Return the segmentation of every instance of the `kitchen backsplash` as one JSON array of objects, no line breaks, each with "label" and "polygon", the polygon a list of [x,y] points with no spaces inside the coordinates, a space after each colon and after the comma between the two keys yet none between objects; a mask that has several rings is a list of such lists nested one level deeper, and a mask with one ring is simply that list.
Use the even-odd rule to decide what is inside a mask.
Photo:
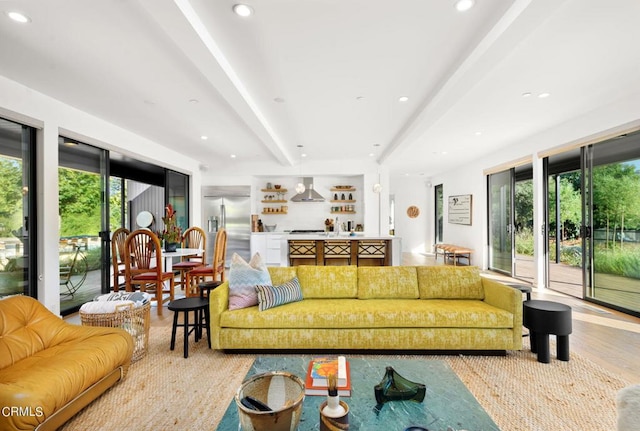
[{"label": "kitchen backsplash", "polygon": [[[313,188],[325,198],[325,202],[292,202],[291,198],[296,194],[295,188],[301,177],[287,177],[263,177],[255,178],[252,189],[252,199],[254,203],[254,212],[262,221],[263,225],[276,225],[276,231],[286,231],[294,229],[324,229],[326,219],[337,219],[342,224],[352,219],[354,225],[363,224],[364,216],[363,193],[363,176],[336,177],[320,176],[313,177]],[[275,202],[263,203],[264,200],[277,201],[279,196],[276,192],[264,192],[268,184],[274,187],[279,184],[281,190],[286,189],[284,196],[285,202]],[[336,197],[341,201],[343,193],[345,200],[349,200],[350,193],[354,202],[331,202]],[[354,190],[332,190],[337,186],[353,186]],[[346,212],[344,213],[332,213],[332,209]],[[350,209],[354,213],[345,213]],[[266,208],[269,213],[263,214]]]}]

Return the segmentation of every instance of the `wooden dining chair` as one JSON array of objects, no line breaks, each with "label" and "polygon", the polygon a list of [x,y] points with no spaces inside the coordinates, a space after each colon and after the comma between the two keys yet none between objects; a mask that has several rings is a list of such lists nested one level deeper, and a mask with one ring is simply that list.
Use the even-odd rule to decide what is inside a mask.
[{"label": "wooden dining chair", "polygon": [[182,238],[181,245],[184,248],[200,249],[202,253],[182,257],[181,261],[173,265],[173,270],[180,272],[180,279],[178,283],[183,291],[186,286],[186,276],[187,272],[206,264],[206,235],[204,230],[198,227],[189,227],[184,233]]},{"label": "wooden dining chair", "polygon": [[194,269],[186,273],[187,288],[185,292],[186,296],[195,296],[199,295],[198,288],[198,284],[209,279],[212,281],[225,281],[225,268],[227,241],[227,234],[225,228],[220,228],[217,233],[215,240],[215,246],[211,265],[203,266]]},{"label": "wooden dining chair", "polygon": [[[118,228],[113,233],[111,239],[111,252],[113,275],[113,291],[118,292],[121,287],[125,287],[126,282],[125,273],[125,263],[124,259],[125,249],[125,242],[127,237],[130,233],[129,229],[125,228]],[[124,282],[120,283],[120,278],[122,278]]]},{"label": "wooden dining chair", "polygon": [[[148,291],[152,288],[155,293],[154,297],[157,304],[157,314],[162,315],[164,302],[173,301],[175,282],[173,272],[163,272],[161,247],[159,238],[152,231],[141,229],[129,234],[125,241],[125,269],[126,291],[134,291],[136,287],[143,291]],[[170,282],[167,289],[165,282]]]}]

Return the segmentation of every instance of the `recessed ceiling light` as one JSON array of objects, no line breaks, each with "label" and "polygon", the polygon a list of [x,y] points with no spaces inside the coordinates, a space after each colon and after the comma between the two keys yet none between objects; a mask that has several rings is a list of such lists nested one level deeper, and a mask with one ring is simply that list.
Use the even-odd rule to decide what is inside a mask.
[{"label": "recessed ceiling light", "polygon": [[195,104],[199,103],[199,100],[197,99],[191,99],[190,98],[189,103]]},{"label": "recessed ceiling light", "polygon": [[232,154],[231,153],[230,158],[235,159],[236,157],[236,155],[234,154]]},{"label": "recessed ceiling light", "polygon": [[273,99],[274,102],[279,103],[284,103],[285,101],[285,99],[281,97],[277,97]]},{"label": "recessed ceiling light", "polygon": [[208,138],[208,136],[204,135],[203,134],[200,138],[202,139],[200,140],[207,140]]},{"label": "recessed ceiling light", "polygon": [[301,156],[301,157],[305,158],[303,157],[307,157],[307,154],[306,153],[302,153]]},{"label": "recessed ceiling light", "polygon": [[550,96],[550,93],[546,92],[540,94],[539,93],[538,98],[546,98]]},{"label": "recessed ceiling light", "polygon": [[476,130],[475,135],[478,136],[482,135],[482,132],[481,131],[477,131]]},{"label": "recessed ceiling light", "polygon": [[366,97],[362,96],[358,96],[357,95],[356,100],[360,100],[359,101],[364,99]]},{"label": "recessed ceiling light", "polygon": [[406,96],[403,96],[399,97],[398,101],[401,102],[405,102],[409,100],[410,99]]},{"label": "recessed ceiling light", "polygon": [[529,97],[533,94],[530,92],[524,92],[523,94],[522,92],[522,97],[525,98]]},{"label": "recessed ceiling light", "polygon": [[238,15],[242,17],[248,17],[253,14],[253,8],[245,4],[237,4],[233,6],[233,11]]},{"label": "recessed ceiling light", "polygon": [[457,0],[455,4],[456,9],[460,12],[462,12],[466,11],[470,9],[474,6],[475,2],[474,0]]},{"label": "recessed ceiling light", "polygon": [[369,153],[369,157],[374,157],[375,155],[375,153]]},{"label": "recessed ceiling light", "polygon": [[374,147],[380,147],[380,144],[378,143],[373,144]]},{"label": "recessed ceiling light", "polygon": [[19,12],[13,11],[9,11],[11,12],[6,12],[6,15],[11,19],[16,22],[21,23],[26,23],[31,22],[31,19],[27,16]]}]

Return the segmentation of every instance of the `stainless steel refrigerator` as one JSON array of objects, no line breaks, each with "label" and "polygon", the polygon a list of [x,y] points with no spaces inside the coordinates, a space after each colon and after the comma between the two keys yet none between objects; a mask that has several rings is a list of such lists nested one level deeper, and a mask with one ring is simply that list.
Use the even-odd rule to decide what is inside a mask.
[{"label": "stainless steel refrigerator", "polygon": [[203,197],[202,201],[204,228],[207,233],[206,250],[207,261],[213,256],[216,232],[221,228],[226,228],[227,234],[226,268],[230,266],[232,256],[235,252],[249,262],[250,258],[251,211],[250,194],[250,186],[220,187],[208,186],[203,188]]}]

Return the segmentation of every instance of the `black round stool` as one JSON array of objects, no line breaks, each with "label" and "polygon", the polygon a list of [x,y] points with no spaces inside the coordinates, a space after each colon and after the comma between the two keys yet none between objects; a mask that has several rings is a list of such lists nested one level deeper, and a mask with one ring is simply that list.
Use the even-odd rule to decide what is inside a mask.
[{"label": "black round stool", "polygon": [[[200,292],[200,297],[203,298],[208,298],[210,291],[220,286],[223,282],[221,281],[206,281],[204,282],[198,284],[198,285]],[[206,296],[204,295],[205,291],[208,292]]]},{"label": "black round stool", "polygon": [[[199,341],[202,336],[202,328],[206,329],[209,348],[211,346],[209,324],[209,300],[197,297],[190,297],[172,301],[168,305],[168,309],[174,312],[170,350],[174,350],[175,346],[176,332],[179,326],[184,327],[184,358],[188,358],[188,337],[191,332],[195,332],[195,342]],[[184,312],[184,322],[181,324],[178,323],[178,316],[180,312]],[[194,318],[193,323],[189,324],[189,312],[194,311]],[[203,322],[203,313],[204,315],[204,325]]]},{"label": "black round stool", "polygon": [[571,307],[560,303],[542,300],[528,300],[523,303],[523,325],[529,329],[530,333],[531,351],[537,354],[537,361],[544,363],[550,363],[549,340],[549,334],[556,335],[557,343],[557,359],[564,361],[569,361],[569,335],[572,331],[572,322]]}]

